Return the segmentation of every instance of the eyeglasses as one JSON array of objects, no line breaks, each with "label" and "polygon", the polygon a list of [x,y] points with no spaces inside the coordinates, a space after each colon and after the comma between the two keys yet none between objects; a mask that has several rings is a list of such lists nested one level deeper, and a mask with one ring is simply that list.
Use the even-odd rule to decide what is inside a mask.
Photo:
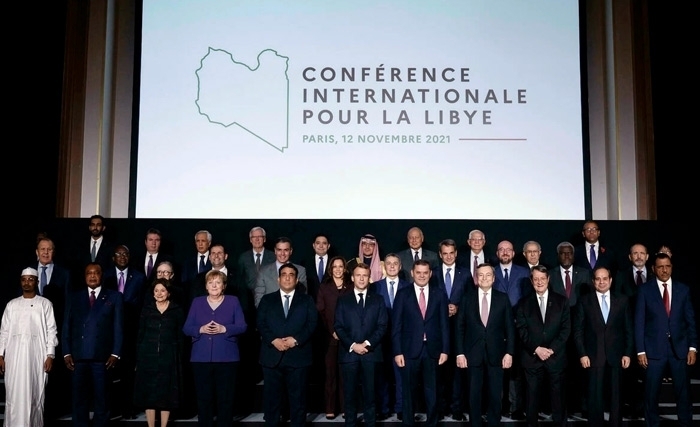
[{"label": "eyeglasses", "polygon": [[114,256],[119,257],[127,257],[129,254],[125,252],[116,252],[115,251]]},{"label": "eyeglasses", "polygon": [[589,232],[594,232],[599,230],[599,228],[595,227],[588,227],[590,228],[586,228],[582,231]]}]

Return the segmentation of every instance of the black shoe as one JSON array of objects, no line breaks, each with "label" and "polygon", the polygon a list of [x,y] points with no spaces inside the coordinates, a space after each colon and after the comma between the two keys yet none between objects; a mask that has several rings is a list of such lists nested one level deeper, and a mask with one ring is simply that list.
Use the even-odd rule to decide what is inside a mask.
[{"label": "black shoe", "polygon": [[461,412],[453,412],[450,416],[453,420],[458,421],[466,421],[466,416]]},{"label": "black shoe", "polygon": [[525,416],[524,412],[520,411],[516,411],[509,414],[510,415],[509,418],[511,418],[513,420],[525,420]]},{"label": "black shoe", "polygon": [[403,420],[403,416],[402,412],[398,412],[400,413],[397,413],[397,418],[400,422],[401,421]]},{"label": "black shoe", "polygon": [[378,413],[376,417],[376,421],[384,421],[390,418],[391,414],[382,412],[383,413]]}]

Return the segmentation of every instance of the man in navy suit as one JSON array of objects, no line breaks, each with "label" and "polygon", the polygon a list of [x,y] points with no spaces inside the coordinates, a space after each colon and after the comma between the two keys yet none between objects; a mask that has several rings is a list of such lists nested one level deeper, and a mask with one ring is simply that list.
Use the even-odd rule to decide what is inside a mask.
[{"label": "man in navy suit", "polygon": [[526,419],[529,426],[538,426],[538,415],[540,408],[540,398],[546,377],[549,381],[553,426],[565,427],[567,420],[564,398],[565,389],[564,381],[567,362],[566,343],[571,331],[570,310],[566,297],[549,290],[549,273],[546,267],[540,265],[531,269],[531,280],[535,292],[522,299],[516,308],[516,327],[522,344],[520,358],[521,364],[524,369],[527,391]]},{"label": "man in navy suit", "polygon": [[410,279],[410,274],[414,261],[422,259],[428,261],[430,264],[431,269],[436,268],[438,263],[438,254],[432,251],[423,248],[424,236],[422,230],[417,227],[412,227],[407,234],[407,241],[410,247],[398,253],[402,266],[402,270],[401,274],[404,279]]},{"label": "man in navy suit", "polygon": [[353,292],[341,296],[338,300],[335,315],[334,329],[340,341],[339,362],[343,381],[345,412],[345,425],[349,427],[356,425],[358,409],[358,385],[362,385],[362,395],[364,399],[363,412],[365,426],[374,427],[376,421],[375,398],[375,369],[382,362],[382,339],[387,330],[388,318],[382,297],[376,294],[368,293],[370,270],[369,266],[360,262],[354,269],[351,276],[354,286]]},{"label": "man in navy suit", "polygon": [[316,300],[321,283],[325,274],[330,269],[328,264],[330,259],[329,250],[331,247],[327,235],[323,233],[317,233],[314,237],[312,244],[314,255],[305,261],[304,266],[307,272],[307,293]]},{"label": "man in navy suit", "polygon": [[[457,246],[455,240],[447,239],[439,243],[439,256],[441,260],[440,264],[432,270],[430,284],[444,291],[448,299],[448,310],[450,334],[450,351],[448,361],[439,368],[438,375],[438,412],[444,414],[450,413],[453,419],[459,421],[467,420],[463,413],[462,394],[464,380],[463,371],[456,369],[455,356],[456,329],[458,309],[462,299],[468,279],[471,275],[467,269],[457,266],[456,262],[457,256]],[[469,286],[466,291],[472,291],[473,287]]]},{"label": "man in navy suit", "polygon": [[279,291],[263,295],[257,309],[257,327],[261,336],[260,363],[263,369],[264,385],[264,410],[265,426],[276,427],[280,421],[281,397],[285,389],[289,402],[291,427],[303,427],[306,421],[306,396],[308,368],[312,363],[312,346],[311,339],[316,327],[318,315],[314,301],[309,295],[298,291],[298,271],[296,265],[286,262],[279,269]]},{"label": "man in navy suit", "polygon": [[69,298],[63,322],[62,340],[65,366],[72,372],[72,415],[73,425],[77,427],[87,427],[89,423],[90,397],[92,397],[94,410],[93,427],[107,427],[110,417],[108,397],[109,372],[114,368],[122,352],[123,330],[122,332],[123,310],[122,295],[118,292],[102,287],[102,269],[98,263],[89,263],[85,269],[86,288],[74,292]]},{"label": "man in navy suit", "polygon": [[411,283],[400,278],[401,264],[399,256],[394,253],[388,253],[384,259],[386,277],[370,284],[371,291],[382,297],[389,319],[389,325],[383,339],[383,366],[377,378],[376,387],[376,394],[378,413],[377,420],[386,420],[391,414],[390,406],[391,402],[390,395],[394,396],[393,408],[398,417],[402,419],[402,393],[401,372],[395,362],[392,351],[391,324],[392,311],[396,293],[400,290],[411,285]]},{"label": "man in navy suit", "polygon": [[467,282],[473,287],[478,285],[476,276],[478,265],[489,261],[485,253],[484,248],[486,244],[485,234],[481,230],[475,229],[469,232],[467,244],[469,251],[460,252],[457,261],[458,264],[470,270],[471,279]]},{"label": "man in navy suit", "polygon": [[182,261],[182,276],[181,278],[183,287],[187,288],[198,275],[208,272],[212,268],[210,259],[209,258],[209,249],[212,243],[212,236],[210,232],[206,230],[200,230],[195,233],[194,239],[196,250],[196,254],[193,254]]},{"label": "man in navy suit", "polygon": [[132,401],[134,383],[136,352],[136,343],[138,332],[140,315],[143,305],[146,288],[146,276],[134,268],[129,268],[130,258],[129,248],[124,245],[117,245],[113,257],[113,266],[104,272],[104,287],[122,294],[124,318],[122,351],[116,373],[120,379],[119,385],[111,394],[116,398],[114,403],[124,419],[135,419],[135,414]]},{"label": "man in navy suit", "polygon": [[645,418],[648,426],[654,427],[659,425],[658,403],[660,388],[665,369],[669,368],[672,376],[679,426],[690,426],[692,422],[692,407],[689,394],[690,387],[687,367],[695,364],[698,345],[694,312],[688,286],[672,279],[672,266],[671,259],[666,253],[658,253],[655,257],[653,268],[655,277],[641,286],[638,290],[635,311],[635,340],[638,362],[646,371],[644,396],[645,402]]},{"label": "man in navy suit", "polygon": [[97,262],[105,271],[111,264],[111,260],[113,252],[113,244],[105,238],[104,233],[107,228],[104,222],[105,218],[98,214],[91,216],[89,226],[90,239],[89,246],[83,246],[86,242],[80,241],[77,248],[74,252],[76,258],[73,277],[78,277],[82,276],[86,265],[92,262]]},{"label": "man in navy suit", "polygon": [[609,270],[605,267],[596,267],[593,272],[595,292],[582,296],[573,315],[573,334],[580,362],[587,374],[587,396],[589,425],[602,427],[604,423],[604,401],[610,401],[610,426],[617,427],[622,426],[621,393],[622,370],[629,367],[633,349],[633,330],[631,309],[626,296],[610,293],[612,282]]},{"label": "man in navy suit", "polygon": [[135,256],[136,261],[135,267],[139,272],[143,273],[146,278],[146,283],[152,283],[156,278],[156,269],[159,264],[164,261],[169,261],[172,265],[173,261],[172,257],[166,254],[161,251],[162,233],[157,228],[148,228],[144,242],[145,252],[139,252],[139,255]]},{"label": "man in navy suit", "polygon": [[431,275],[430,265],[425,259],[414,262],[412,273],[414,284],[397,292],[392,315],[392,341],[395,360],[402,372],[403,398],[403,424],[411,426],[415,425],[414,412],[414,399],[419,377],[422,378],[427,417],[425,426],[436,427],[438,419],[436,384],[438,367],[447,361],[449,348],[448,300],[444,290],[428,286]]},{"label": "man in navy suit", "polygon": [[490,427],[500,426],[501,416],[501,395],[503,387],[504,370],[511,368],[515,346],[515,329],[511,305],[507,295],[494,289],[495,268],[488,264],[482,264],[477,269],[479,285],[478,290],[466,293],[462,300],[458,316],[456,348],[456,364],[460,369],[469,368],[470,424],[477,427],[482,425],[482,391],[487,384],[487,422]]},{"label": "man in navy suit", "polygon": [[599,241],[600,233],[600,229],[596,221],[586,221],[583,226],[582,233],[585,240],[584,244],[576,248],[575,259],[575,265],[588,269],[590,274],[595,267],[602,266],[607,267],[613,275],[617,272],[617,261],[613,252],[610,248],[603,247]]}]

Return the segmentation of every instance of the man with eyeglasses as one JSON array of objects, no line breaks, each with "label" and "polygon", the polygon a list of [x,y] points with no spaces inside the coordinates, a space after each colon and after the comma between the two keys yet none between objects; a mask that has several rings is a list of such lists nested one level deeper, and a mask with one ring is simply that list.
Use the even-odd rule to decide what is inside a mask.
[{"label": "man with eyeglasses", "polygon": [[617,273],[617,264],[615,254],[610,248],[602,246],[599,240],[600,234],[600,228],[596,221],[589,220],[584,223],[582,233],[585,240],[584,244],[576,247],[575,254],[574,264],[578,266],[586,268],[591,272],[597,267],[604,267],[608,268],[613,276]]},{"label": "man with eyeglasses", "polygon": [[479,264],[490,262],[490,261],[485,254],[484,249],[486,242],[485,235],[481,230],[475,229],[469,232],[467,243],[470,250],[468,251],[460,251],[458,257],[457,263],[462,266],[469,269],[470,276],[465,287],[472,287],[474,288],[478,286],[477,271]]}]

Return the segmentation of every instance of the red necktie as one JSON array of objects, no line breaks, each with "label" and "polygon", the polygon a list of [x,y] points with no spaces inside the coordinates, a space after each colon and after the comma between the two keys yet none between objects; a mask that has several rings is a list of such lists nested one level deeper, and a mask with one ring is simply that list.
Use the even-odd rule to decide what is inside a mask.
[{"label": "red necktie", "polygon": [[670,316],[670,300],[668,291],[667,287],[667,283],[662,283],[664,289],[663,294],[663,301],[667,316]]},{"label": "red necktie", "polygon": [[642,272],[641,270],[637,270],[636,273],[636,285],[639,286],[643,284]]},{"label": "red necktie", "polygon": [[570,298],[572,285],[570,274],[569,270],[565,270],[565,278],[566,294],[567,298]]},{"label": "red necktie", "polygon": [[419,302],[419,306],[423,319],[425,319],[425,318],[427,307],[424,291],[424,287],[421,287],[420,291]]},{"label": "red necktie", "polygon": [[91,308],[94,304],[96,299],[95,296],[95,290],[91,291],[89,299],[90,306]]},{"label": "red necktie", "polygon": [[473,271],[473,275],[474,285],[477,286],[478,286],[478,277],[477,272],[479,263],[478,262],[478,256],[474,256]]}]

